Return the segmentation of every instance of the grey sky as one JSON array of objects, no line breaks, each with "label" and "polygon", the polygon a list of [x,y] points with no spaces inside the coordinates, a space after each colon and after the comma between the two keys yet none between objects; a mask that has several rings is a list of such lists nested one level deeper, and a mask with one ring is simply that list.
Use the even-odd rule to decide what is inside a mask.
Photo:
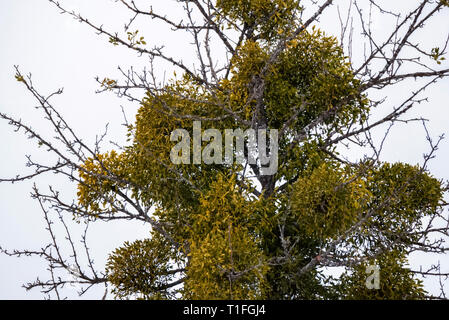
[{"label": "grey sky", "polygon": [[[90,143],[104,130],[105,123],[109,123],[110,139],[123,142],[125,133],[120,105],[125,108],[128,118],[132,120],[138,106],[109,93],[94,94],[98,86],[94,79],[95,76],[114,78],[117,74],[117,65],[143,67],[148,62],[122,48],[114,47],[103,37],[97,36],[93,31],[64,15],[60,15],[57,9],[45,0],[0,0],[0,110],[21,119],[47,134],[52,134],[39,113],[33,107],[35,101],[14,78],[13,65],[19,65],[23,73],[32,73],[35,86],[43,93],[49,93],[64,86],[64,94],[54,99],[54,104],[78,133]],[[17,184],[0,184],[0,245],[7,249],[39,248],[49,240],[37,202],[29,198],[32,182]],[[45,262],[36,258],[15,259],[0,255],[0,299],[39,299],[44,296],[37,290],[27,292],[20,286],[24,283],[32,281],[38,276],[44,279],[48,277]],[[1,149],[0,166],[0,177],[7,177],[26,172],[24,154],[32,154],[35,159],[45,159],[49,156],[21,134],[14,133],[3,120],[0,124]],[[95,259],[100,269],[110,251],[119,246],[124,241],[145,237],[149,229],[141,224],[122,222],[92,225],[89,236]],[[395,127],[384,149],[383,159],[389,161],[402,161],[414,164],[422,161],[422,154],[428,151],[422,126],[413,124]],[[425,93],[431,100],[412,111],[411,115],[420,115],[430,120],[429,127],[433,136],[449,132],[449,114],[448,110],[449,79],[445,79]],[[120,3],[110,0],[60,0],[64,4],[78,11],[98,23],[118,29],[131,17],[122,14]],[[192,53],[187,51],[185,34],[173,35],[166,30],[157,29],[154,25],[144,22],[141,31],[147,41],[161,44],[168,41],[167,51],[187,59],[193,59]],[[424,45],[441,45],[440,30],[449,30],[449,17],[447,13],[437,19],[426,34],[421,33],[419,41]],[[436,177],[448,180],[449,141],[443,141],[437,157],[429,166]],[[37,179],[38,186],[44,190],[49,184],[56,185],[68,199],[75,194],[74,186],[48,175]],[[383,94],[391,101],[387,106],[394,107],[395,102],[409,94],[414,85],[408,83]],[[332,33],[339,29],[335,6],[320,19],[324,30]],[[412,263],[416,267],[438,262],[413,256]],[[386,22],[376,21],[379,34],[383,34],[390,28]],[[403,10],[414,1],[400,0],[394,2],[395,6]],[[163,11],[173,12],[173,7],[163,7],[169,1],[154,1]],[[85,298],[100,298],[103,292],[102,288],[91,292]],[[427,289],[436,290],[436,282],[426,281]],[[446,255],[441,261],[449,272],[449,260]],[[353,47],[355,55],[360,54],[361,49],[355,41]],[[66,295],[76,299],[76,292],[69,289]],[[347,0],[335,1],[344,5]],[[166,70],[162,64],[161,73]],[[363,5],[368,0],[360,0]]]}]

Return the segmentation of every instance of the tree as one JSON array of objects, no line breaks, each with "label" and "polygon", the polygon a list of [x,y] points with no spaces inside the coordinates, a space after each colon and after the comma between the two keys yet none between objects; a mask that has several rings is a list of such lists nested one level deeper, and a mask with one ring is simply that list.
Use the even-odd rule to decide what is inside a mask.
[{"label": "tree", "polygon": [[[382,144],[394,123],[420,121],[427,130],[425,118],[405,119],[408,111],[425,100],[422,91],[449,75],[449,69],[441,69],[449,37],[443,47],[423,48],[412,39],[430,21],[447,10],[447,1],[421,0],[406,14],[393,12],[370,0],[369,8],[396,22],[386,40],[378,40],[372,29],[372,22],[356,1],[348,1],[347,19],[341,18],[341,39],[329,35],[319,28],[319,17],[337,1],[253,0],[199,0],[177,1],[185,15],[182,20],[132,1],[119,1],[132,16],[122,32],[113,32],[50,0],[61,12],[72,16],[109,40],[113,46],[123,46],[150,59],[150,67],[157,61],[168,63],[180,74],[162,83],[152,68],[142,71],[122,71],[123,80],[97,79],[102,91],[113,91],[139,106],[135,122],[127,123],[129,144],[101,153],[101,139],[93,146],[86,145],[61,116],[51,102],[52,96],[41,95],[30,80],[16,66],[16,77],[36,99],[56,134],[55,141],[46,139],[26,124],[1,112],[0,117],[57,156],[55,164],[28,162],[34,173],[0,181],[18,182],[51,172],[67,177],[77,186],[77,198],[71,203],[64,202],[54,188],[44,194],[35,186],[33,194],[44,212],[52,242],[41,250],[1,251],[12,256],[37,255],[48,261],[51,279],[29,283],[28,288],[39,287],[60,297],[59,289],[71,282],[55,275],[61,269],[66,270],[88,289],[95,284],[110,284],[117,298],[135,297],[151,299],[344,299],[362,298],[385,299],[417,299],[429,297],[418,275],[441,277],[441,298],[445,298],[443,282],[446,275],[435,266],[428,270],[413,270],[406,266],[410,253],[419,251],[442,254],[447,253],[448,219],[444,211],[447,186],[428,171],[427,164],[434,157],[442,137],[435,141],[427,134],[430,150],[420,165],[383,162],[381,156]],[[125,219],[144,221],[151,227],[148,239],[125,244],[111,253],[105,270],[101,274],[92,266],[85,234],[83,238],[88,260],[88,266],[80,266],[75,247],[70,258],[63,257],[52,231],[51,210],[57,213],[65,227],[64,216],[74,217],[87,223]],[[193,66],[166,54],[163,47],[150,48],[145,37],[133,29],[137,16],[152,19],[192,36],[197,61]],[[267,173],[263,158],[253,154],[248,138],[239,155],[237,146],[222,162],[204,163],[200,157],[223,159],[222,149],[206,147],[222,140],[218,133],[249,130],[277,130],[277,137],[267,142],[268,155],[277,157],[277,171]],[[391,111],[379,117],[377,112],[384,101],[371,98],[374,93],[413,79],[428,79],[426,83],[414,91]],[[356,59],[351,52],[354,31],[350,17],[357,18],[366,51]],[[191,135],[184,160],[174,164],[173,151],[177,138]],[[379,269],[379,287],[372,289],[366,283],[370,265]],[[346,156],[344,147],[363,149],[363,155],[354,160]],[[381,146],[377,146],[372,132],[386,125]],[[330,276],[326,269],[344,266],[346,271],[340,277]],[[199,123],[202,136],[195,138],[195,128]],[[243,162],[229,161],[229,155],[242,158]],[[73,272],[68,259],[73,259],[78,271]],[[205,136],[205,129],[215,129],[214,135]],[[68,243],[73,244],[68,227]],[[184,133],[174,138],[175,130]]]}]

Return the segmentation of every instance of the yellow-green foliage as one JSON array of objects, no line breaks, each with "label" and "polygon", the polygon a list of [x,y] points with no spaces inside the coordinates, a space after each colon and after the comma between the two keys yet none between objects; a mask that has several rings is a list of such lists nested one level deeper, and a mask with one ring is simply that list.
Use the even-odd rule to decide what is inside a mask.
[{"label": "yellow-green foliage", "polygon": [[195,215],[191,231],[192,242],[190,246],[188,279],[185,290],[186,297],[197,299],[249,299],[260,298],[260,291],[264,284],[264,279],[267,268],[266,260],[258,237],[266,219],[263,208],[260,201],[248,201],[247,195],[235,185],[235,178],[218,177],[220,178],[211,184],[210,190],[200,198],[200,206],[198,211]]},{"label": "yellow-green foliage", "polygon": [[354,224],[364,208],[366,203],[370,200],[371,194],[367,188],[362,178],[353,173],[349,172],[343,168],[325,163],[297,180],[293,187],[291,204],[293,213],[298,220],[298,224],[301,225],[302,232],[311,237],[320,239],[335,238],[348,230],[350,226]]},{"label": "yellow-green foliage", "polygon": [[[264,97],[268,121],[271,127],[278,128],[293,116],[297,114],[292,125],[292,129],[300,130],[324,111],[331,111],[326,123],[334,129],[338,129],[355,119],[364,119],[367,111],[367,99],[359,93],[359,81],[354,78],[351,68],[335,38],[326,36],[319,30],[314,29],[311,33],[303,32],[291,41],[289,48],[283,52],[278,62],[269,68],[268,74],[265,75],[266,86]],[[254,102],[254,97],[248,90],[248,84],[252,83],[255,77],[261,76],[269,56],[268,52],[269,48],[250,40],[241,47],[233,62],[233,76],[230,80],[223,83],[225,89],[229,91],[230,104],[236,108],[245,106],[244,112],[247,118],[251,117],[251,106]]]},{"label": "yellow-green foliage", "polygon": [[139,298],[154,299],[161,299],[168,298],[164,293],[159,291],[174,279],[174,262],[177,254],[159,234],[153,233],[151,239],[139,240],[132,243],[125,242],[123,247],[117,249],[111,254],[107,264],[108,279],[114,287],[113,292],[118,297],[126,297],[132,295],[138,295]]},{"label": "yellow-green foliage", "polygon": [[[419,240],[419,233],[410,234],[409,230],[419,230],[421,226],[423,217],[431,217],[438,211],[443,195],[442,182],[434,178],[418,167],[402,163],[389,164],[385,163],[376,170],[371,171],[367,177],[367,187],[373,196],[365,211],[369,215],[369,222],[365,231],[356,240],[357,245],[369,241],[369,248],[376,251],[376,247],[383,246],[387,243],[392,248],[406,246]],[[383,239],[383,243],[379,243],[379,238]]]},{"label": "yellow-green foliage", "polygon": [[245,25],[250,28],[254,28],[260,39],[268,40],[272,40],[283,33],[297,22],[295,16],[301,9],[299,1],[293,0],[217,0],[216,5],[220,10],[221,16],[224,16],[230,20],[230,27],[237,25]]},{"label": "yellow-green foliage", "polygon": [[389,220],[384,222],[393,227],[392,223],[394,218],[402,220],[404,227],[406,223],[418,222],[423,215],[432,215],[437,209],[442,195],[441,182],[431,176],[418,167],[402,163],[390,164],[386,163],[373,173],[369,182],[369,188],[377,200],[373,205],[382,206],[384,210],[381,211],[382,217]]},{"label": "yellow-green foliage", "polygon": [[[82,165],[83,169],[79,173],[83,183],[78,185],[78,202],[94,214],[106,211],[114,211],[112,204],[118,205],[116,194],[117,187],[122,184],[120,178],[126,176],[130,163],[126,154],[119,154],[114,150],[104,154],[97,154],[95,158],[91,158]],[[114,179],[111,177],[119,177]]]}]

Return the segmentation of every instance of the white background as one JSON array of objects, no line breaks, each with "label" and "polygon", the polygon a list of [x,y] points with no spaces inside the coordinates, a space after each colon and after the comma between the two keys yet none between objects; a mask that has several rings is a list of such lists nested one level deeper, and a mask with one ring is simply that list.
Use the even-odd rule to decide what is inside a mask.
[{"label": "white background", "polygon": [[[48,135],[53,134],[40,114],[33,107],[36,103],[22,85],[14,79],[14,65],[18,65],[23,73],[32,73],[35,86],[43,93],[49,93],[64,86],[64,94],[53,100],[54,104],[79,135],[91,143],[104,129],[105,124],[109,123],[110,139],[124,143],[125,131],[120,106],[124,107],[128,117],[132,120],[138,106],[123,99],[119,99],[111,93],[95,94],[98,84],[94,81],[94,76],[117,78],[117,67],[144,66],[148,61],[127,50],[110,45],[107,38],[97,36],[91,29],[62,14],[46,0],[0,0],[0,111],[17,117]],[[9,249],[38,249],[49,241],[38,204],[28,196],[33,182],[16,184],[0,184],[0,246]],[[37,290],[27,292],[21,287],[22,283],[33,281],[37,276],[47,280],[46,264],[38,258],[11,258],[0,254],[0,299],[40,299],[44,296]],[[27,171],[25,155],[30,154],[36,159],[46,160],[48,155],[20,133],[15,133],[3,120],[0,124],[0,177],[10,177]],[[120,222],[116,223],[96,223],[89,232],[89,240],[97,266],[101,270],[109,252],[127,240],[131,241],[146,236],[149,228],[139,223]],[[422,162],[422,154],[428,150],[422,127],[413,123],[407,126],[399,125],[392,131],[391,136],[384,148],[383,160],[408,162],[414,164]],[[118,32],[130,17],[118,2],[106,0],[73,0],[60,2],[66,7],[75,9],[98,24],[103,24]],[[431,98],[428,103],[420,105],[411,113],[430,119],[429,128],[434,137],[449,132],[448,96],[449,92],[449,79],[445,79],[425,93]],[[167,51],[187,60],[195,57],[185,44],[189,42],[186,34],[174,34],[151,23],[144,22],[139,29],[149,44],[167,44]],[[415,39],[428,48],[441,45],[441,37],[449,28],[449,14],[442,14]],[[445,140],[441,145],[438,156],[429,166],[435,177],[447,180],[449,176],[447,165],[449,158],[449,145]],[[48,175],[36,180],[37,184],[44,192],[50,183],[56,186],[68,200],[76,193],[74,185]],[[388,96],[385,112],[414,89],[412,82],[381,94]],[[338,21],[334,7],[321,18],[323,29],[331,33],[338,33]],[[449,260],[447,256],[432,259],[415,256],[411,260],[413,267]],[[391,27],[378,16],[374,20],[379,35],[385,34]],[[153,1],[166,13],[172,13],[175,9],[173,1]],[[395,6],[404,10],[417,1],[397,0]],[[98,287],[84,298],[101,298],[104,290]],[[426,280],[426,287],[437,295],[437,282]],[[70,288],[63,293],[70,298],[76,298],[76,291]],[[353,48],[355,55],[361,50],[360,44],[355,41]],[[336,1],[344,6],[347,1]],[[361,0],[361,6],[369,1]],[[75,230],[80,229],[74,224]]]}]

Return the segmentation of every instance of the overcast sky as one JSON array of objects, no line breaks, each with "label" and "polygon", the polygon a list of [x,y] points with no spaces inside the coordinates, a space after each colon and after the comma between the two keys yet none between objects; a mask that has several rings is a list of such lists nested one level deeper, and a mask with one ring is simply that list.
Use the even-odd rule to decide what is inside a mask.
[{"label": "overcast sky", "polygon": [[[54,100],[54,104],[78,133],[89,142],[94,141],[96,135],[103,131],[105,125],[109,122],[110,139],[123,142],[125,130],[120,106],[123,106],[129,119],[133,118],[138,106],[111,94],[95,94],[98,84],[94,81],[95,76],[115,78],[118,65],[143,67],[148,62],[135,54],[109,44],[107,39],[98,36],[90,29],[67,16],[59,14],[58,10],[46,0],[0,0],[0,111],[17,117],[46,133],[51,134],[41,115],[33,107],[35,102],[30,95],[14,78],[14,65],[18,65],[23,73],[32,73],[35,86],[43,93],[49,93],[64,86],[64,94]],[[39,248],[48,242],[48,235],[37,202],[29,198],[32,182],[16,184],[0,184],[0,246],[8,249]],[[37,290],[27,292],[20,286],[24,283],[32,281],[38,276],[45,280],[48,276],[45,262],[36,258],[15,259],[0,254],[0,299],[39,299],[44,296]],[[36,159],[45,159],[47,155],[20,133],[14,133],[4,120],[0,125],[0,177],[10,177],[27,171],[25,155],[30,153]],[[96,262],[101,270],[109,252],[121,245],[123,241],[144,238],[148,232],[148,227],[138,223],[121,222],[117,223],[96,223],[91,228],[89,238]],[[428,151],[422,126],[413,125],[396,127],[385,145],[383,159],[387,161],[402,161],[414,164],[422,162],[422,154]],[[121,5],[114,0],[60,0],[61,3],[80,12],[91,20],[117,31],[130,18]],[[445,79],[425,93],[431,98],[428,103],[421,105],[411,113],[430,119],[429,127],[433,137],[449,132],[449,114],[448,110],[449,80]],[[186,34],[173,34],[145,22],[141,30],[147,41],[157,44],[165,43],[169,52],[190,60],[194,56],[186,50]],[[418,41],[429,46],[436,42],[441,43],[441,31],[449,30],[449,16],[447,12],[430,25],[425,33],[420,33]],[[438,178],[449,180],[447,165],[449,158],[449,143],[445,140],[441,145],[438,156],[430,165],[431,172]],[[44,190],[51,184],[57,186],[67,199],[74,196],[76,191],[73,185],[49,175],[36,180],[37,185]],[[410,93],[413,87],[406,85],[384,93],[388,95],[387,107],[394,107],[395,102]],[[338,21],[335,6],[321,20],[323,28],[330,33],[337,32]],[[377,32],[381,35],[392,28],[377,16],[373,16]],[[438,262],[414,256],[411,262],[414,267]],[[405,11],[415,1],[399,0],[393,2],[397,9]],[[160,0],[152,2],[168,13],[172,13],[175,8]],[[84,298],[100,298],[103,291],[99,287]],[[426,281],[428,290],[436,290],[436,282]],[[76,299],[76,291],[68,288],[66,295]],[[359,54],[362,49],[355,40],[353,51]],[[440,258],[448,269],[448,256]],[[366,4],[368,0],[360,0],[361,5]],[[347,0],[335,1],[344,5]]]}]

